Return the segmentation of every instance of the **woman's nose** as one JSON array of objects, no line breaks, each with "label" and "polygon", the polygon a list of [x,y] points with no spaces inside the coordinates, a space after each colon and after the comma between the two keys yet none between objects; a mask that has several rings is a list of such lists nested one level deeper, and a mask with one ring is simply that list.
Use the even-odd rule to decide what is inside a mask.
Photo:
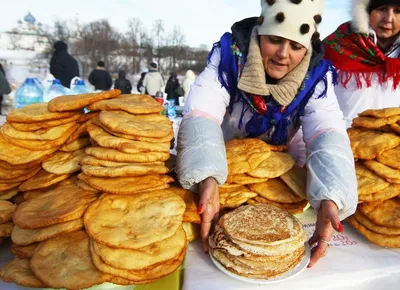
[{"label": "woman's nose", "polygon": [[277,55],[281,58],[287,58],[288,56],[289,45],[285,43],[281,45],[277,53]]}]

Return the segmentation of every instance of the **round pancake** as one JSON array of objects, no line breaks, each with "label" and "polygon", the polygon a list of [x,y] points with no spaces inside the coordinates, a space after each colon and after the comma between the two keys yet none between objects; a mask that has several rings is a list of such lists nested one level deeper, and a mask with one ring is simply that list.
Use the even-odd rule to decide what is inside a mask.
[{"label": "round pancake", "polygon": [[259,164],[255,169],[248,172],[247,174],[254,177],[261,178],[266,178],[270,179],[278,177],[282,175],[288,171],[294,166],[295,162],[294,158],[290,155],[288,153],[272,151],[270,156]]},{"label": "round pancake", "polygon": [[382,201],[394,198],[400,194],[400,184],[390,184],[390,186],[382,190],[375,193],[363,195],[359,195],[359,201],[366,202]]},{"label": "round pancake", "polygon": [[377,233],[374,232],[368,229],[357,221],[353,216],[350,216],[347,220],[350,224],[368,240],[374,244],[378,245],[379,246],[391,248],[400,248],[400,235],[385,235]]},{"label": "round pancake", "polygon": [[399,120],[400,120],[400,116],[392,116],[390,117],[379,118],[369,117],[358,117],[353,119],[352,123],[352,127],[358,127],[372,129],[377,129],[385,126],[386,125],[394,124],[395,123]]},{"label": "round pancake", "polygon": [[369,109],[358,115],[363,116],[371,116],[377,118],[385,118],[400,115],[400,108],[396,107],[392,108],[374,109]]},{"label": "round pancake", "polygon": [[[31,150],[19,146],[13,145],[15,144],[8,142],[0,132],[0,152],[3,152],[0,155],[0,160],[4,161],[12,165],[19,165],[31,163],[38,162],[57,150],[57,148],[48,149],[48,150],[37,151]],[[38,149],[43,149],[39,147]]]},{"label": "round pancake", "polygon": [[271,151],[268,145],[263,141],[259,139],[247,138],[241,139],[235,139],[230,141],[225,144],[226,150],[228,167],[229,175],[234,175],[243,174],[248,172],[257,168],[260,163],[265,160],[271,155]]},{"label": "round pancake", "polygon": [[400,218],[399,220],[400,212],[400,198],[394,198],[392,199],[381,202],[374,202],[362,203],[358,205],[358,211],[361,213],[374,223],[381,226],[387,227],[400,228]]},{"label": "round pancake", "polygon": [[285,211],[271,205],[265,204],[258,204],[254,205],[246,205],[224,215],[221,219],[221,225],[224,229],[227,235],[233,240],[243,242],[248,244],[266,246],[276,246],[284,244],[289,244],[300,237],[304,236],[303,244],[305,240],[305,234],[301,223],[296,218]]},{"label": "round pancake", "polygon": [[353,153],[355,159],[361,159],[370,160],[375,158],[384,151],[397,147],[400,143],[400,137],[392,134],[377,132],[379,131],[368,131],[352,128],[348,128],[347,132],[349,136]]},{"label": "round pancake", "polygon": [[82,165],[82,172],[87,175],[101,177],[121,177],[138,176],[154,174],[165,174],[169,172],[169,170],[166,166],[162,165],[142,165],[139,163],[135,163],[137,164],[124,165],[117,167],[106,167],[86,165]]},{"label": "round pancake", "polygon": [[99,257],[95,251],[92,242],[91,247],[92,259],[97,268],[103,272],[135,282],[135,284],[147,284],[155,281],[174,272],[178,268],[182,262],[185,256],[186,252],[186,246],[184,249],[177,257],[164,263],[159,264],[149,269],[139,270],[133,270],[119,269],[112,267],[107,264]]},{"label": "round pancake", "polygon": [[142,115],[132,115],[124,112],[116,111],[102,111],[99,116],[100,122],[106,127],[113,132],[132,135],[137,136],[155,138],[160,138],[168,136],[172,130],[171,122],[165,116],[159,115],[152,116]]},{"label": "round pancake", "polygon": [[13,220],[15,224],[24,229],[32,229],[44,227],[60,223],[78,219],[82,216],[89,204],[94,201],[97,197],[96,193],[82,190],[81,188],[76,185],[70,184],[70,185],[56,188],[57,194],[49,192],[40,197],[35,198],[24,202],[18,206],[13,215]]},{"label": "round pancake", "polygon": [[355,165],[356,172],[358,185],[358,194],[361,195],[366,195],[370,194],[386,189],[390,184],[380,177],[368,169],[363,165],[361,163],[357,162]]},{"label": "round pancake", "polygon": [[47,121],[38,122],[30,123],[23,123],[9,122],[10,125],[16,130],[26,132],[30,132],[50,128],[77,121],[82,115],[81,112],[77,112],[76,114],[68,118],[59,119]]},{"label": "round pancake", "polygon": [[72,152],[57,152],[47,159],[42,163],[42,168],[48,172],[54,174],[58,175],[71,174],[75,172],[80,171],[81,168],[79,164],[82,159],[86,156],[84,148],[80,150]]},{"label": "round pancake", "polygon": [[377,156],[377,160],[381,163],[386,165],[392,168],[399,169],[400,169],[400,146],[397,147],[389,150],[384,151],[380,154]]},{"label": "round pancake", "polygon": [[6,122],[1,128],[2,133],[10,138],[26,140],[42,141],[51,140],[55,140],[60,138],[71,131],[69,130],[76,125],[76,122],[68,123],[54,127],[49,128],[31,132],[27,132],[19,131],[15,129]]},{"label": "round pancake", "polygon": [[262,197],[258,196],[254,198],[255,203],[259,203],[270,204],[282,209],[293,215],[303,213],[308,204],[308,200],[303,200],[297,203],[278,203]]},{"label": "round pancake", "polygon": [[400,228],[392,228],[380,226],[376,225],[361,213],[357,210],[353,216],[358,222],[369,230],[376,233],[392,236],[393,235],[400,235]]},{"label": "round pancake", "polygon": [[46,171],[42,169],[36,174],[35,175],[24,182],[19,186],[20,191],[28,191],[47,187],[57,183],[68,178],[70,176],[69,174],[59,175],[53,174]]},{"label": "round pancake", "polygon": [[400,169],[394,169],[379,162],[375,160],[367,160],[363,162],[365,166],[379,176],[387,180],[388,179],[400,179]]},{"label": "round pancake", "polygon": [[284,174],[280,176],[280,177],[293,192],[303,199],[307,199],[307,172],[305,169],[298,166],[294,166],[293,168]]},{"label": "round pancake", "polygon": [[92,124],[87,128],[91,138],[93,138],[100,146],[105,148],[116,149],[126,153],[151,152],[169,152],[170,142],[158,143],[153,143],[140,141],[136,141],[123,138],[117,137],[109,133],[99,126]]},{"label": "round pancake", "polygon": [[10,237],[14,226],[15,225],[11,222],[7,222],[0,224],[0,238],[9,237]]},{"label": "round pancake", "polygon": [[[117,167],[125,165],[129,165],[133,163],[129,162],[116,162],[107,160],[99,159],[95,157],[88,155],[81,160],[80,165],[90,165],[94,166],[111,167]],[[164,165],[165,163],[161,161],[157,161],[153,162],[145,163],[141,163],[139,164],[148,165]]]},{"label": "round pancake", "polygon": [[168,188],[170,186],[168,184],[173,182],[175,180],[171,177],[166,175],[148,175],[132,177],[114,177],[114,178],[90,176],[83,173],[78,175],[78,178],[84,181],[97,190],[109,193],[121,195],[138,194],[146,191],[150,191],[158,189]]},{"label": "round pancake", "polygon": [[8,122],[19,122],[24,123],[39,122],[52,120],[56,120],[68,118],[76,115],[80,115],[82,112],[61,112],[63,113],[55,112],[49,112],[47,103],[37,103],[35,104],[31,104],[17,110],[12,111],[6,118]]},{"label": "round pancake", "polygon": [[0,194],[0,200],[6,200],[10,199],[18,194],[19,191],[18,188],[16,188],[9,190],[5,191],[1,191]]},{"label": "round pancake", "polygon": [[0,191],[3,192],[15,189],[20,184],[22,183],[20,182],[10,182],[12,183],[0,181]]},{"label": "round pancake", "polygon": [[110,247],[130,249],[138,249],[144,247],[161,240],[169,238],[175,234],[182,222],[182,217],[185,210],[185,204],[181,197],[169,191],[164,191],[160,190],[129,196],[103,195],[87,209],[84,218],[85,227],[87,232],[96,242],[104,244]]},{"label": "round pancake", "polygon": [[59,150],[61,151],[68,152],[79,151],[77,150],[83,149],[89,145],[91,144],[90,141],[89,137],[82,137],[84,138],[80,138],[68,144],[63,145]]},{"label": "round pancake", "polygon": [[261,196],[269,200],[274,201],[280,203],[298,203],[304,199],[296,195],[280,178],[275,178],[262,183],[252,184],[249,185],[250,190],[257,193]]},{"label": "round pancake", "polygon": [[127,94],[125,95],[121,95],[115,99],[100,101],[93,104],[88,107],[89,110],[94,111],[105,111],[122,110],[132,114],[143,114],[160,113],[164,108],[152,97],[148,95],[136,94]]},{"label": "round pancake", "polygon": [[38,279],[33,273],[30,267],[30,259],[13,258],[13,260],[0,269],[0,278],[5,282],[12,282],[25,287],[40,288],[44,288],[48,286]]},{"label": "round pancake", "polygon": [[17,206],[14,204],[8,201],[2,200],[0,200],[0,224],[7,222],[12,220],[13,213],[15,210]]},{"label": "round pancake", "polygon": [[131,270],[143,270],[146,268],[150,268],[173,259],[180,255],[186,246],[186,234],[182,227],[179,227],[175,235],[167,239],[156,242],[145,247],[134,250],[132,249],[119,249],[111,248],[99,243],[94,242],[93,245],[96,254],[100,256],[103,261],[110,266],[115,268]]},{"label": "round pancake", "polygon": [[84,231],[77,231],[68,233],[40,243],[35,251],[30,264],[32,270],[39,279],[46,283],[48,287],[55,288],[79,289],[88,288],[100,284],[109,280],[109,275],[104,274],[95,267],[92,261],[89,246],[89,238]]},{"label": "round pancake", "polygon": [[70,95],[60,96],[53,99],[48,103],[48,110],[52,112],[62,112],[69,111],[80,110],[89,105],[98,101],[117,97],[121,94],[121,90],[111,90],[107,91],[76,95]]},{"label": "round pancake", "polygon": [[245,185],[251,184],[264,182],[268,180],[267,178],[258,178],[252,177],[246,174],[235,174],[237,175],[229,176],[228,174],[227,182],[230,183],[236,184]]},{"label": "round pancake", "polygon": [[12,243],[11,252],[16,256],[22,259],[28,259],[32,257],[35,250],[38,244],[39,243],[34,243],[30,245],[26,246],[21,246],[17,245],[14,243]]},{"label": "round pancake", "polygon": [[199,196],[190,191],[176,186],[172,186],[165,190],[167,191],[171,191],[179,196],[184,200],[186,207],[185,206],[185,211],[183,215],[183,222],[195,223],[200,224],[201,220],[200,216],[197,211],[198,197]]},{"label": "round pancake", "polygon": [[164,161],[168,160],[169,156],[170,156],[169,152],[151,152],[128,154],[130,153],[124,153],[117,150],[99,147],[89,147],[84,151],[89,155],[93,156],[99,159],[112,161],[117,162],[132,162],[130,163],[136,162],[140,163],[145,162]]},{"label": "round pancake", "polygon": [[74,220],[35,229],[22,229],[16,225],[14,228],[11,235],[11,238],[14,243],[18,245],[24,246],[32,244],[32,243],[44,241],[63,234],[66,233],[82,229],[83,227],[83,221],[81,218]]}]

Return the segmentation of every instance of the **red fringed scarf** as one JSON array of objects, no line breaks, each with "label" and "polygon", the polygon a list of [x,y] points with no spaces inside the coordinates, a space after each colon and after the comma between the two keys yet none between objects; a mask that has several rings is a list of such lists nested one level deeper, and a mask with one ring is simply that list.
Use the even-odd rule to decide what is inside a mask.
[{"label": "red fringed scarf", "polygon": [[349,22],[343,24],[333,33],[324,40],[325,53],[325,57],[332,62],[335,67],[340,70],[339,79],[345,88],[353,76],[356,80],[358,88],[362,88],[363,83],[362,80],[364,80],[368,88],[372,85],[372,77],[377,74],[380,84],[384,83],[389,79],[393,79],[393,89],[398,88],[400,81],[400,59],[391,58],[386,56],[372,41],[367,34],[357,33],[352,33]]}]

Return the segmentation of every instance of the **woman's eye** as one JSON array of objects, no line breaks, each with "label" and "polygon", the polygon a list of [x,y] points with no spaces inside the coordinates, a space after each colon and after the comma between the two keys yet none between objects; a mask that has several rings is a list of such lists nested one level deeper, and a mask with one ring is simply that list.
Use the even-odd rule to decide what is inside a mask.
[{"label": "woman's eye", "polygon": [[378,8],[378,11],[384,12],[388,10],[389,9],[385,6],[380,6],[382,7]]},{"label": "woman's eye", "polygon": [[400,8],[396,8],[395,10],[394,8],[394,13],[396,14],[400,14]]},{"label": "woman's eye", "polygon": [[301,50],[302,48],[302,47],[296,44],[291,44],[291,48],[294,50]]},{"label": "woman's eye", "polygon": [[281,41],[281,39],[277,38],[270,37],[269,39],[271,43],[275,44],[279,44]]}]

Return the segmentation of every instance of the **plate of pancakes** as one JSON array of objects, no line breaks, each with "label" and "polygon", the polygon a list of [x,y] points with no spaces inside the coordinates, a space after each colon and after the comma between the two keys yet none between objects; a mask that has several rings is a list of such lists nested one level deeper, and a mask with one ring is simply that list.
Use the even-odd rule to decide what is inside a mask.
[{"label": "plate of pancakes", "polygon": [[222,216],[218,222],[209,238],[210,252],[211,259],[217,268],[229,276],[247,283],[260,284],[271,284],[287,280],[300,274],[309,264],[311,253],[303,227],[297,218],[285,211],[272,205],[264,204],[255,204],[240,207]]}]

